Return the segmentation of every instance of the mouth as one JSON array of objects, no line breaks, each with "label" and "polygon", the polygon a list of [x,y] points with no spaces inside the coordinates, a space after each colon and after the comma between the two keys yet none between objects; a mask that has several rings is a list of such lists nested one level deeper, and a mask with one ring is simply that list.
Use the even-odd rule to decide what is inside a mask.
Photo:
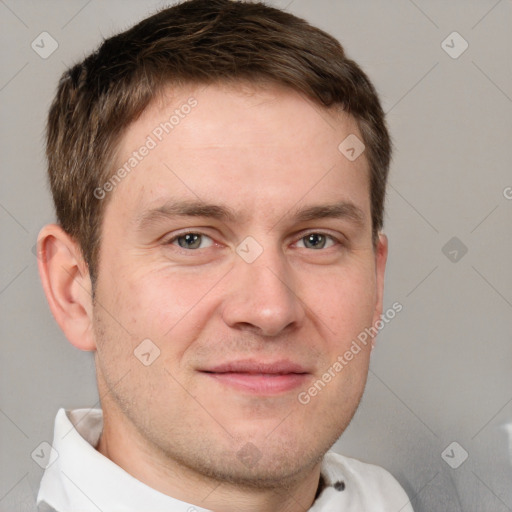
[{"label": "mouth", "polygon": [[284,360],[267,363],[253,360],[245,360],[226,363],[199,371],[203,374],[224,386],[230,387],[243,392],[262,395],[270,395],[286,393],[304,385],[311,373],[301,365]]}]

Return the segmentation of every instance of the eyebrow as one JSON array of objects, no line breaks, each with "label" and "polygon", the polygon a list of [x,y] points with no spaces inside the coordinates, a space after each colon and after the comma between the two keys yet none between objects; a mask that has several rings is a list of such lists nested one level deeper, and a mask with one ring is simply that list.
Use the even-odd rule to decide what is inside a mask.
[{"label": "eyebrow", "polygon": [[343,219],[345,218],[363,227],[365,220],[365,214],[361,209],[351,202],[342,201],[338,203],[308,207],[301,209],[297,209],[292,217],[298,221],[304,222],[319,219],[328,218]]},{"label": "eyebrow", "polygon": [[[223,205],[211,204],[196,200],[169,200],[160,206],[142,212],[136,221],[137,231],[143,231],[156,222],[168,220],[177,217],[204,217],[226,222],[245,222],[248,218],[247,214],[243,214]],[[360,226],[364,225],[366,216],[361,208],[350,202],[343,201],[333,204],[317,205],[291,210],[282,217],[278,223],[285,217],[289,217],[298,222],[305,222],[320,219],[332,218],[337,219],[346,219]]]},{"label": "eyebrow", "polygon": [[203,217],[212,218],[221,221],[230,222],[234,223],[236,220],[240,220],[240,216],[232,209],[228,207],[219,205],[205,203],[198,200],[169,200],[160,206],[152,209],[147,210],[138,217],[136,223],[138,231],[143,231],[152,224],[176,217]]}]

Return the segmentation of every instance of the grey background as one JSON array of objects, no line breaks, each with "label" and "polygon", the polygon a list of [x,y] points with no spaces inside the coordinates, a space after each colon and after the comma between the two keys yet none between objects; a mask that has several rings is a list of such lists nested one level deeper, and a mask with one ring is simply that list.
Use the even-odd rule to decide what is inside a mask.
[{"label": "grey background", "polygon": [[[512,226],[512,171],[512,2],[508,0],[453,1],[399,0],[384,1],[278,0],[268,2],[305,18],[336,36],[373,79],[381,96],[395,144],[385,228],[390,240],[385,307],[398,300],[404,309],[381,333],[375,349],[365,396],[355,419],[335,447],[336,451],[387,467],[404,486],[417,512],[497,512],[512,511],[512,272],[511,268]],[[32,510],[42,470],[29,456],[42,440],[51,441],[56,409],[98,406],[92,354],[79,352],[68,343],[52,318],[40,285],[33,248],[39,229],[53,218],[43,155],[43,125],[61,71],[95,48],[102,38],[124,29],[167,2],[114,0],[46,1],[0,0],[0,45],[1,170],[0,213],[1,230],[0,300],[1,316],[0,421],[0,511]],[[454,440],[469,453],[467,461],[453,470],[440,455]],[[42,31],[50,33],[60,47],[44,60],[30,46]],[[459,58],[451,58],[440,44],[455,30],[470,44]],[[463,452],[456,445],[450,461],[457,461]],[[458,51],[461,42],[449,38],[446,44]],[[458,237],[453,246],[442,249],[452,237]]]}]

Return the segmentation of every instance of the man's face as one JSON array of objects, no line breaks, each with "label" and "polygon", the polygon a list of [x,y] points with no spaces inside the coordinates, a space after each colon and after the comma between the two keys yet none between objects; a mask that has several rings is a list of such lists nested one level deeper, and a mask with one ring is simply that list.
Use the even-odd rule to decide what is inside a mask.
[{"label": "man's face", "polygon": [[[379,318],[386,248],[382,239],[376,251],[372,244],[368,165],[364,155],[351,162],[337,148],[349,134],[361,135],[353,118],[322,109],[289,89],[274,87],[263,90],[213,86],[181,90],[165,103],[158,100],[125,132],[117,160],[120,168],[150,137],[157,142],[111,193],[103,222],[94,318],[98,380],[105,417],[117,431],[137,438],[130,448],[150,455],[164,468],[168,458],[200,473],[237,482],[254,482],[266,485],[313,467],[344,430],[357,408],[366,380],[370,350],[370,343],[307,400],[298,400],[347,351],[360,332]],[[198,104],[184,109],[168,134],[156,128],[193,96]]]}]

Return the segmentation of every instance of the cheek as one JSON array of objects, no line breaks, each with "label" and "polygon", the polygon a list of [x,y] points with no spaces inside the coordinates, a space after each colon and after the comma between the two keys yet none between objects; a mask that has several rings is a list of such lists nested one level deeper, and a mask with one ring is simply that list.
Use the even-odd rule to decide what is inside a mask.
[{"label": "cheek", "polygon": [[299,398],[301,404],[307,403],[306,407],[312,416],[322,415],[333,425],[340,425],[345,428],[355,411],[363,393],[367,376],[371,350],[371,340],[364,331],[372,325],[376,304],[376,282],[374,270],[370,263],[366,264],[352,266],[329,276],[316,281],[322,285],[316,294],[308,299],[317,306],[311,307],[321,320],[323,336],[327,358],[314,382],[303,393]]},{"label": "cheek", "polygon": [[363,330],[372,324],[377,301],[375,272],[371,265],[360,264],[348,269],[341,269],[337,272],[331,272],[321,278],[316,275],[315,284],[316,293],[310,295],[308,302],[311,308],[325,323],[328,328],[329,338],[335,338],[339,344],[349,342]]},{"label": "cheek", "polygon": [[202,273],[164,268],[144,273],[132,272],[130,278],[123,279],[116,288],[115,298],[112,309],[133,337],[141,340],[147,338],[153,340],[162,351],[174,353],[177,358],[199,334],[212,315],[211,295],[208,294],[215,286],[223,274],[216,272]]}]

